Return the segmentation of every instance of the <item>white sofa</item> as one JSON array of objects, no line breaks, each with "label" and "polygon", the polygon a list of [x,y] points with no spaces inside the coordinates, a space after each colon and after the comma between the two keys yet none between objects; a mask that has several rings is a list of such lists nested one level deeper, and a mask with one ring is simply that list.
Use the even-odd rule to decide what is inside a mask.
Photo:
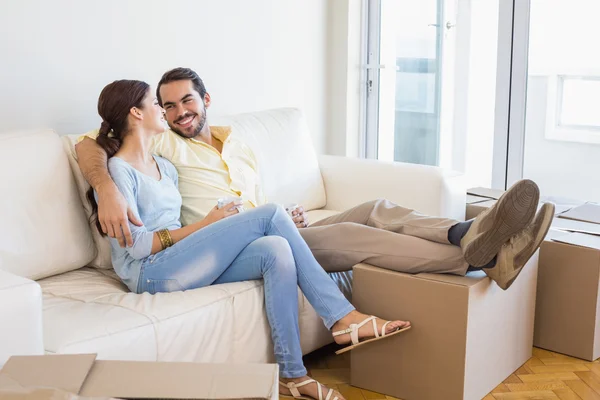
[{"label": "white sofa", "polygon": [[[74,158],[74,137],[60,136],[50,130],[0,134],[0,279],[17,283],[0,286],[0,367],[10,354],[63,353],[97,353],[100,359],[214,362],[265,362],[273,360],[269,330],[264,308],[262,281],[241,282],[166,294],[132,294],[118,279],[110,265],[109,247],[90,224],[88,218],[89,206],[84,196],[87,187]],[[305,205],[312,222],[367,200],[385,198],[426,213],[462,219],[465,211],[465,188],[460,174],[433,167],[316,155],[302,114],[296,109],[278,109],[212,120],[212,124],[228,124],[257,152],[266,194],[271,201],[281,203],[293,201]],[[331,342],[332,337],[300,292],[300,327],[303,353],[307,353]],[[351,272],[331,275],[345,294],[350,296]],[[20,298],[11,292],[23,287]]]}]

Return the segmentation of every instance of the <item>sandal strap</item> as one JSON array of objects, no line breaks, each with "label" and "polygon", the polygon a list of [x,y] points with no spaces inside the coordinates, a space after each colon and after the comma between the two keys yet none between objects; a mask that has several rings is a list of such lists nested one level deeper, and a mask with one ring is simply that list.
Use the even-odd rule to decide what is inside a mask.
[{"label": "sandal strap", "polygon": [[317,382],[317,384],[318,396],[319,400],[323,400],[323,397],[322,388],[321,384]]},{"label": "sandal strap", "polygon": [[375,337],[379,337],[379,333],[377,329],[376,318],[375,316],[371,316],[366,318],[358,324],[350,324],[349,328],[345,329],[345,330],[333,332],[333,337],[337,336],[350,333],[351,339],[352,344],[354,345],[359,343],[359,329],[366,324],[371,321],[372,321]]},{"label": "sandal strap", "polygon": [[376,318],[375,316],[370,316],[358,324],[356,324],[350,325],[354,328],[350,335],[351,337],[352,344],[355,345],[359,343],[360,342],[359,337],[359,332],[360,328],[367,324],[370,320],[372,322],[375,335],[375,337],[379,337],[378,336],[376,321],[375,322]]},{"label": "sandal strap", "polygon": [[[286,383],[279,381],[279,384],[284,386],[288,388],[294,398],[297,398],[302,396],[298,390],[298,387],[301,387],[311,383],[316,382],[314,379],[307,379],[307,380],[297,383],[291,381]],[[319,398],[319,400],[323,400],[322,397],[322,391],[320,387],[320,383],[319,385],[317,381],[318,386]]]},{"label": "sandal strap", "polygon": [[379,338],[379,336],[380,336],[377,328],[376,319],[373,319],[372,321],[374,336],[375,334],[375,338]]},{"label": "sandal strap", "polygon": [[381,331],[381,335],[382,337],[386,335],[386,326],[392,321],[387,321],[383,326]]},{"label": "sandal strap", "polygon": [[350,327],[344,330],[338,331],[333,332],[332,334],[334,337],[337,336],[345,334],[351,333],[353,329],[351,324],[351,326]]},{"label": "sandal strap", "polygon": [[325,400],[330,400],[333,393],[333,389],[330,388],[326,397]]}]

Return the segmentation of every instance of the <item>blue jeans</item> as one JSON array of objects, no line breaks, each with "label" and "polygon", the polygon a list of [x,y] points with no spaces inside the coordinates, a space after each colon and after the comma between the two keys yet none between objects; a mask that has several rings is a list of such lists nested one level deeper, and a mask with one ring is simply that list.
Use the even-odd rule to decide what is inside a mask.
[{"label": "blue jeans", "polygon": [[275,356],[280,368],[280,377],[291,378],[303,376],[307,373],[302,361],[298,322],[298,304],[297,289],[298,285],[329,330],[337,321],[355,309],[318,263],[293,222],[282,207],[271,204],[263,206],[226,218],[195,232],[171,247],[147,258],[143,263],[137,292],[166,292],[199,288],[211,285],[248,280],[263,279],[267,317],[270,324]]}]

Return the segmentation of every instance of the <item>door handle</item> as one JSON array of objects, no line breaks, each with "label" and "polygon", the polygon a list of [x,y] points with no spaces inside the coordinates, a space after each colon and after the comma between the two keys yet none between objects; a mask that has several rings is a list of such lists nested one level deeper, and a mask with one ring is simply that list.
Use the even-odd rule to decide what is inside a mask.
[{"label": "door handle", "polygon": [[[447,21],[445,25],[446,29],[448,30],[456,26],[456,24],[449,21]],[[441,25],[437,24],[428,24],[429,27],[438,27]]]},{"label": "door handle", "polygon": [[364,67],[362,68],[369,69],[383,69],[386,67],[385,64],[366,64],[362,66]]}]

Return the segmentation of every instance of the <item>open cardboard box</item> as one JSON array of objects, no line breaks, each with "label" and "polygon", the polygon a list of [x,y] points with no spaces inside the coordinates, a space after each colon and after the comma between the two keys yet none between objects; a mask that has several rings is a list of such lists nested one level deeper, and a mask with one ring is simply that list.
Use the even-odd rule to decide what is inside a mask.
[{"label": "open cardboard box", "polygon": [[141,399],[252,399],[278,400],[278,367],[274,364],[203,364],[195,363],[116,361],[96,360],[96,354],[79,354],[75,355],[12,356],[0,372],[0,398],[32,398],[41,399],[71,398],[70,393],[83,397],[107,398]]}]

